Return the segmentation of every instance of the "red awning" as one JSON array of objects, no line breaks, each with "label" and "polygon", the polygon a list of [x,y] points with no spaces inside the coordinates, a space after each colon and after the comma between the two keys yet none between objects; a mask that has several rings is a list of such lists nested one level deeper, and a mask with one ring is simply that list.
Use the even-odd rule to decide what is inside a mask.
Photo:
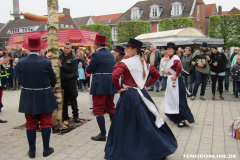
[{"label": "red awning", "polygon": [[[73,44],[77,44],[82,45],[82,44],[87,45],[85,44],[90,44],[94,43],[97,32],[83,29],[61,29],[58,31],[59,41],[59,45],[64,43],[69,42]],[[35,31],[37,32],[33,32],[17,33],[11,34],[11,36],[8,42],[8,45],[6,46],[18,46],[16,45],[22,46],[24,42],[25,43],[26,43],[29,36],[32,35],[38,35],[42,36],[44,34],[48,32],[46,31]]]}]

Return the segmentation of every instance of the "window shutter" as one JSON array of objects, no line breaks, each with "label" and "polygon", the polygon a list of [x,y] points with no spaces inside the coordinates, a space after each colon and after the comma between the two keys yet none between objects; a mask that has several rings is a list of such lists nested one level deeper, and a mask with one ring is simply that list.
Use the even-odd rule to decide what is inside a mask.
[{"label": "window shutter", "polygon": [[149,17],[152,18],[153,17],[152,12],[153,14],[153,8],[150,9]]},{"label": "window shutter", "polygon": [[157,15],[159,18],[160,14],[160,8],[158,6],[157,11]]},{"label": "window shutter", "polygon": [[140,17],[140,10],[135,11],[137,12],[137,19],[141,18]]},{"label": "window shutter", "polygon": [[133,19],[133,13],[134,11],[132,9],[131,15],[131,19]]},{"label": "window shutter", "polygon": [[177,6],[179,7],[179,15],[182,15],[182,5]]},{"label": "window shutter", "polygon": [[174,6],[172,6],[171,14],[173,17],[174,13]]}]

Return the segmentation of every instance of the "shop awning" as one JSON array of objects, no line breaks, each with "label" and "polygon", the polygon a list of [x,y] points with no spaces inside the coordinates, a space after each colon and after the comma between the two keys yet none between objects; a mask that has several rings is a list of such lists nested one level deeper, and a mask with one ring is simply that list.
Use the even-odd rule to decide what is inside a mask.
[{"label": "shop awning", "polygon": [[[157,32],[142,34],[136,37],[135,39],[137,39],[143,42],[143,49],[151,44],[162,47],[167,46],[168,41],[169,42],[172,42],[176,44],[177,46],[182,47],[186,47],[188,46],[194,48],[199,48],[202,43],[203,42],[207,42],[209,46],[211,45],[215,45],[219,47],[223,46],[224,44],[224,39],[206,38],[206,37],[201,31],[195,28],[190,28],[187,28],[172,30]],[[121,43],[114,45],[114,47],[117,45],[126,46],[127,43]]]},{"label": "shop awning", "polygon": [[[73,46],[86,46],[93,45],[95,41],[95,39],[97,32],[83,29],[60,29],[59,31],[58,29],[59,46],[63,46],[66,42],[68,42],[72,43]],[[46,31],[37,31],[35,32],[30,32],[18,33],[12,34],[8,42],[8,45],[6,46],[18,46],[16,45],[22,46],[24,42],[25,44],[27,41],[29,36],[32,35],[38,35],[42,36],[44,34],[48,32]]]},{"label": "shop awning", "polygon": [[148,42],[157,46],[166,46],[168,42],[172,42],[176,44],[178,46],[185,46],[198,47],[203,43],[201,42],[206,42],[210,45],[215,45],[219,46],[219,47],[224,45],[224,41],[223,39],[207,38],[206,37],[201,31],[195,28],[191,28],[187,28],[172,30],[157,32],[152,33],[142,34],[135,38],[143,42]]}]

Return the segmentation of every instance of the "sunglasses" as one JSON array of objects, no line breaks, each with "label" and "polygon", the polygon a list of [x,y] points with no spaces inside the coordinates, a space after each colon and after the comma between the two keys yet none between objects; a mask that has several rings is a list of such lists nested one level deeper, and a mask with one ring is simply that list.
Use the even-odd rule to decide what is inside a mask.
[{"label": "sunglasses", "polygon": [[64,43],[67,45],[71,45],[71,43],[69,42]]}]

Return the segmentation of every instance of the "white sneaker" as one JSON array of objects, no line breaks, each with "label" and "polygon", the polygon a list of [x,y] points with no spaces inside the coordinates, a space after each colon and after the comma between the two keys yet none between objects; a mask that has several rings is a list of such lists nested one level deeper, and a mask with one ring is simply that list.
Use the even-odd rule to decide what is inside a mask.
[{"label": "white sneaker", "polygon": [[197,97],[195,96],[193,96],[192,95],[191,100],[193,100]]},{"label": "white sneaker", "polygon": [[200,98],[201,100],[205,100],[204,96],[200,96]]},{"label": "white sneaker", "polygon": [[233,95],[236,93],[232,92],[233,93],[229,93]]}]

